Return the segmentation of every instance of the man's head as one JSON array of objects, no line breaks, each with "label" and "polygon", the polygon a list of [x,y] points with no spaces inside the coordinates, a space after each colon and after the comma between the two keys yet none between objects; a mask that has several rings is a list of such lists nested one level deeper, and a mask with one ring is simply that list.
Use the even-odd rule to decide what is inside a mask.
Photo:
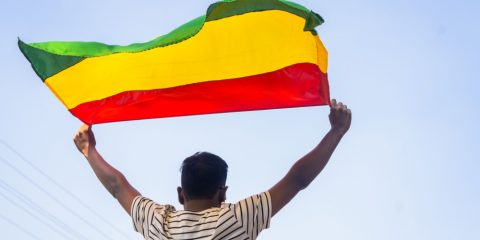
[{"label": "man's head", "polygon": [[225,193],[226,189],[225,185],[227,176],[228,166],[224,160],[216,155],[206,152],[198,152],[183,161],[181,168],[181,183],[182,189],[179,189],[179,194],[184,195],[179,197],[181,204],[184,200],[205,199],[211,199],[217,196],[219,201],[222,202],[225,200]]}]

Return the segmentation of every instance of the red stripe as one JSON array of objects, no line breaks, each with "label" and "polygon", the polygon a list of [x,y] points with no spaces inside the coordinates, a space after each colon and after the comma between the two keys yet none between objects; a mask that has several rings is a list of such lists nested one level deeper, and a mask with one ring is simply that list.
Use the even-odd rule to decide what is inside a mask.
[{"label": "red stripe", "polygon": [[290,66],[274,72],[236,79],[213,81],[182,86],[165,89],[137,91],[128,91],[104,99],[81,104],[69,111],[84,122],[89,124],[155,118],[229,112],[297,107],[323,105],[329,104],[329,92],[327,74],[321,72],[316,64],[305,63]]}]

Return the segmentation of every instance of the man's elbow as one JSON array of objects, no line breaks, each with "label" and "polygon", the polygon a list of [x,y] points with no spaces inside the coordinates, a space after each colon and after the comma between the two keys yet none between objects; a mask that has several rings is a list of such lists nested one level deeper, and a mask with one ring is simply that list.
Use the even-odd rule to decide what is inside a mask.
[{"label": "man's elbow", "polygon": [[308,174],[308,169],[303,168],[299,165],[295,165],[292,169],[289,175],[290,175],[291,182],[295,184],[295,186],[299,191],[304,189],[308,187],[312,181],[314,179]]},{"label": "man's elbow", "polygon": [[307,178],[307,177],[301,174],[290,174],[287,179],[290,184],[290,186],[298,192],[308,187],[311,182],[311,180]]},{"label": "man's elbow", "polygon": [[306,189],[310,184],[311,182],[311,180],[306,178],[302,176],[298,176],[300,177],[297,177],[295,181],[298,189],[299,189],[299,191]]},{"label": "man's elbow", "polygon": [[109,191],[114,198],[118,199],[118,197],[120,193],[125,187],[128,182],[124,175],[123,174],[119,174],[117,175],[111,179],[110,180],[110,186]]}]

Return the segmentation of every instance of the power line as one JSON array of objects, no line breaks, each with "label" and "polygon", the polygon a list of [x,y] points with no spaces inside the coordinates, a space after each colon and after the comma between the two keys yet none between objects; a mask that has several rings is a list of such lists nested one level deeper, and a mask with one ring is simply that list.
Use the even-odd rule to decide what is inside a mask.
[{"label": "power line", "polygon": [[30,211],[25,208],[13,200],[5,194],[1,192],[0,191],[0,195],[12,204],[19,208],[46,226],[60,235],[66,238],[67,239],[71,239],[70,237],[56,228],[54,227],[50,224],[46,222],[42,219],[37,216]]},{"label": "power line", "polygon": [[21,231],[33,238],[39,240],[43,240],[39,238],[33,234],[32,233],[21,226],[14,222],[4,216],[0,214],[0,218],[4,220],[6,222],[14,226]]},{"label": "power line", "polygon": [[104,237],[108,239],[113,240],[113,239],[98,228],[77,213],[72,210],[62,202],[34,181],[33,180],[7,161],[2,157],[0,155],[0,161],[4,162],[5,164],[15,171],[15,172],[23,177],[29,182],[36,187],[46,195],[48,196],[57,203],[57,204],[61,206],[70,213],[79,219],[84,223],[89,226],[98,233],[102,235]]},{"label": "power line", "polygon": [[115,226],[102,216],[100,215],[96,212],[89,206],[85,203],[77,196],[65,187],[49,176],[25,157],[17,151],[7,143],[4,140],[0,139],[0,143],[1,143],[5,146],[31,167],[34,169],[53,184],[62,190],[68,195],[89,211],[103,222],[109,226],[114,230],[125,238],[130,239],[126,233],[125,233],[117,227]]},{"label": "power line", "polygon": [[87,239],[81,234],[64,223],[44,209],[37,204],[29,198],[20,192],[18,191],[7,183],[0,179],[0,188],[2,188],[7,191],[25,204],[39,213],[44,217],[64,230],[64,231],[73,235],[78,239]]}]

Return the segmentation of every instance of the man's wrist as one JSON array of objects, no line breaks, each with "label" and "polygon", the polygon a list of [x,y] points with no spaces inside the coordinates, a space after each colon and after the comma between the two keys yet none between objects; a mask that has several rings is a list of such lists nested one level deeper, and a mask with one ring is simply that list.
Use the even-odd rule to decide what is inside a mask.
[{"label": "man's wrist", "polygon": [[332,126],[330,130],[331,133],[340,136],[338,137],[343,137],[348,130],[349,129],[344,129],[340,127],[334,127]]},{"label": "man's wrist", "polygon": [[85,157],[85,158],[89,159],[88,158],[93,156],[98,153],[97,152],[97,151],[95,147],[93,146],[94,147],[89,147],[85,150],[82,152]]}]

